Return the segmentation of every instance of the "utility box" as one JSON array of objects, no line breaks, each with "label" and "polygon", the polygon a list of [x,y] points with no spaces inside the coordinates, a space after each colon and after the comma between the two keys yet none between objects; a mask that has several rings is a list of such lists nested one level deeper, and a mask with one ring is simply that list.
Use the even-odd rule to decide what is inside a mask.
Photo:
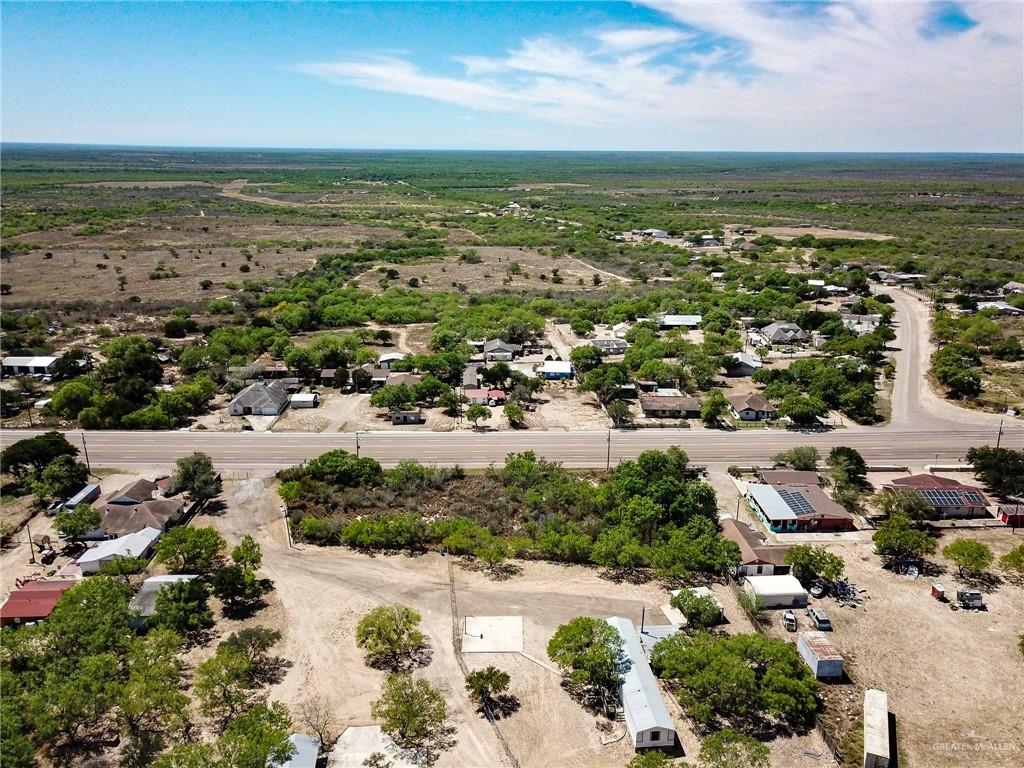
[{"label": "utility box", "polygon": [[931,585],[931,596],[935,599],[943,602],[946,598],[944,586],[940,583],[936,582]]},{"label": "utility box", "polygon": [[842,678],[844,670],[844,662],[843,658],[824,632],[814,631],[799,632],[797,639],[797,650],[817,679],[837,679]]}]

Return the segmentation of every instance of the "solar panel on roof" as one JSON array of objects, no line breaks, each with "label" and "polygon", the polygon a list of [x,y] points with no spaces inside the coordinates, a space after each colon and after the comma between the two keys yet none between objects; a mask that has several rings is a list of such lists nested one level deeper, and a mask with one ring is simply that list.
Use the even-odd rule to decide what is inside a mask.
[{"label": "solar panel on roof", "polygon": [[975,491],[969,491],[963,493],[964,498],[972,503],[979,504],[984,504],[984,499],[980,493]]},{"label": "solar panel on roof", "polygon": [[781,489],[777,491],[780,496],[794,513],[798,515],[810,514],[815,511],[813,506],[803,495],[790,491]]}]

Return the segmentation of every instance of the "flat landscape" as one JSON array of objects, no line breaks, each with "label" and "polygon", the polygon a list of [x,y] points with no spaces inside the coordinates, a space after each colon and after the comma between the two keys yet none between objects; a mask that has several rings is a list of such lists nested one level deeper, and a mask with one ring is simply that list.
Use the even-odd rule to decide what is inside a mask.
[{"label": "flat landscape", "polygon": [[[149,576],[175,574],[175,537],[223,537],[212,564],[198,568],[199,596],[180,610],[161,605],[143,633],[126,630],[118,650],[155,646],[167,626],[181,633],[159,687],[189,715],[138,728],[128,719],[139,671],[130,665],[98,708],[73,715],[102,737],[51,725],[44,703],[60,695],[46,662],[12,641],[96,622],[89,612],[8,631],[20,730],[37,766],[69,765],[88,756],[121,761],[149,733],[166,761],[231,749],[224,731],[255,717],[278,737],[312,735],[328,767],[359,766],[377,751],[399,766],[548,766],[557,733],[558,766],[632,766],[636,752],[617,686],[569,682],[577,670],[548,643],[573,622],[620,616],[648,633],[642,664],[651,664],[674,736],[663,765],[709,765],[705,747],[733,728],[773,768],[860,765],[865,689],[886,690],[902,766],[1016,766],[1024,746],[1012,729],[1024,701],[1018,686],[1024,587],[1009,564],[1019,535],[995,516],[1018,495],[1013,470],[1023,444],[1021,361],[1021,184],[1011,161],[948,162],[939,177],[958,197],[919,197],[936,184],[933,165],[913,156],[882,163],[867,157],[801,158],[569,155],[558,159],[481,154],[157,152],[159,171],[123,150],[4,149],[3,355],[3,594],[16,594],[25,580],[68,578],[127,600]],[[778,611],[746,604],[723,523],[736,516],[772,544],[837,559],[859,600],[822,596],[847,673],[840,681],[813,682]],[[77,513],[45,514],[87,480],[100,482],[96,524],[104,532],[139,479],[167,483],[197,461],[215,488],[207,500],[201,483],[138,504],[199,506],[174,521],[128,576],[85,575],[95,539],[70,535]],[[693,700],[686,665],[653,651],[655,626],[676,655],[707,642],[710,655],[747,643],[796,665],[781,674],[808,694],[807,711],[775,710],[751,687],[731,699],[758,703],[737,710],[716,692],[744,682],[723,679]],[[839,533],[769,531],[747,497],[762,467],[793,466],[810,451],[824,498],[850,520]],[[896,572],[899,560],[875,538],[916,508],[886,486],[907,475],[942,478],[987,495],[983,520],[914,519],[910,535],[925,538],[916,578]],[[360,644],[360,623],[376,609],[399,606],[415,611],[423,646],[399,665],[374,660]],[[405,737],[379,710],[396,668],[408,671],[447,707],[422,739]],[[229,712],[205,682],[229,664],[240,636],[270,638],[265,655],[236,680],[239,711]],[[707,586],[723,608],[724,623],[679,627],[665,610],[673,590]],[[510,675],[490,720],[465,685],[478,673]],[[932,584],[980,590],[987,610],[955,610],[930,596]],[[962,573],[945,548],[960,541],[987,551],[988,562]],[[850,455],[865,463],[863,477],[846,475]],[[725,675],[711,655],[696,667]],[[985,475],[971,455],[999,465]]]}]

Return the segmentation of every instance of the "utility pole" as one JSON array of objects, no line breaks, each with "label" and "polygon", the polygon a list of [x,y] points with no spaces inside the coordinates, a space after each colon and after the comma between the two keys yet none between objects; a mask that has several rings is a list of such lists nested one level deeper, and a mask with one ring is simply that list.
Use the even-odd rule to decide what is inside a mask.
[{"label": "utility pole", "polygon": [[997,434],[997,438],[996,449],[999,450],[1001,442],[1001,438],[1003,433],[1003,419],[1001,419],[999,425]]},{"label": "utility pole", "polygon": [[360,454],[360,431],[357,430],[355,433],[356,449],[356,457],[359,458]]},{"label": "utility pole", "polygon": [[91,466],[87,449],[85,434],[83,429],[81,434],[81,438],[82,442],[85,459],[86,459],[87,469],[89,476],[93,476],[91,470]]},{"label": "utility pole", "polygon": [[611,438],[611,430],[609,429],[607,433],[607,446],[606,467],[606,471],[610,471],[610,460]]},{"label": "utility pole", "polygon": [[30,564],[37,564],[34,556],[34,546],[32,538],[30,529],[28,523],[26,523],[26,529],[27,533],[30,552]]}]

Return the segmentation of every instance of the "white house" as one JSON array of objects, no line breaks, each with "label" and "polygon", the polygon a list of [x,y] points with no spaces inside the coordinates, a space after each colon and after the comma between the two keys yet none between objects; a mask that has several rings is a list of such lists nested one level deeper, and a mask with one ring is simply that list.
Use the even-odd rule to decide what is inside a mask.
[{"label": "white house", "polygon": [[675,725],[666,707],[656,678],[645,655],[640,638],[632,621],[621,617],[609,617],[606,622],[618,631],[624,642],[624,649],[629,666],[622,675],[620,693],[627,729],[635,748],[672,747],[676,739]]},{"label": "white house", "polygon": [[281,413],[288,403],[288,395],[282,382],[278,380],[267,384],[263,382],[256,382],[244,388],[231,401],[228,408],[229,414],[233,416],[245,416],[250,415],[275,416]]},{"label": "white house", "polygon": [[159,529],[147,527],[138,532],[118,538],[103,541],[88,549],[75,561],[85,576],[97,573],[103,563],[110,562],[120,557],[127,558],[144,558],[149,555],[153,546],[163,533]]},{"label": "white house", "polygon": [[699,327],[702,321],[702,315],[696,314],[666,314],[658,318],[659,327],[663,329],[681,328],[693,329]]}]

